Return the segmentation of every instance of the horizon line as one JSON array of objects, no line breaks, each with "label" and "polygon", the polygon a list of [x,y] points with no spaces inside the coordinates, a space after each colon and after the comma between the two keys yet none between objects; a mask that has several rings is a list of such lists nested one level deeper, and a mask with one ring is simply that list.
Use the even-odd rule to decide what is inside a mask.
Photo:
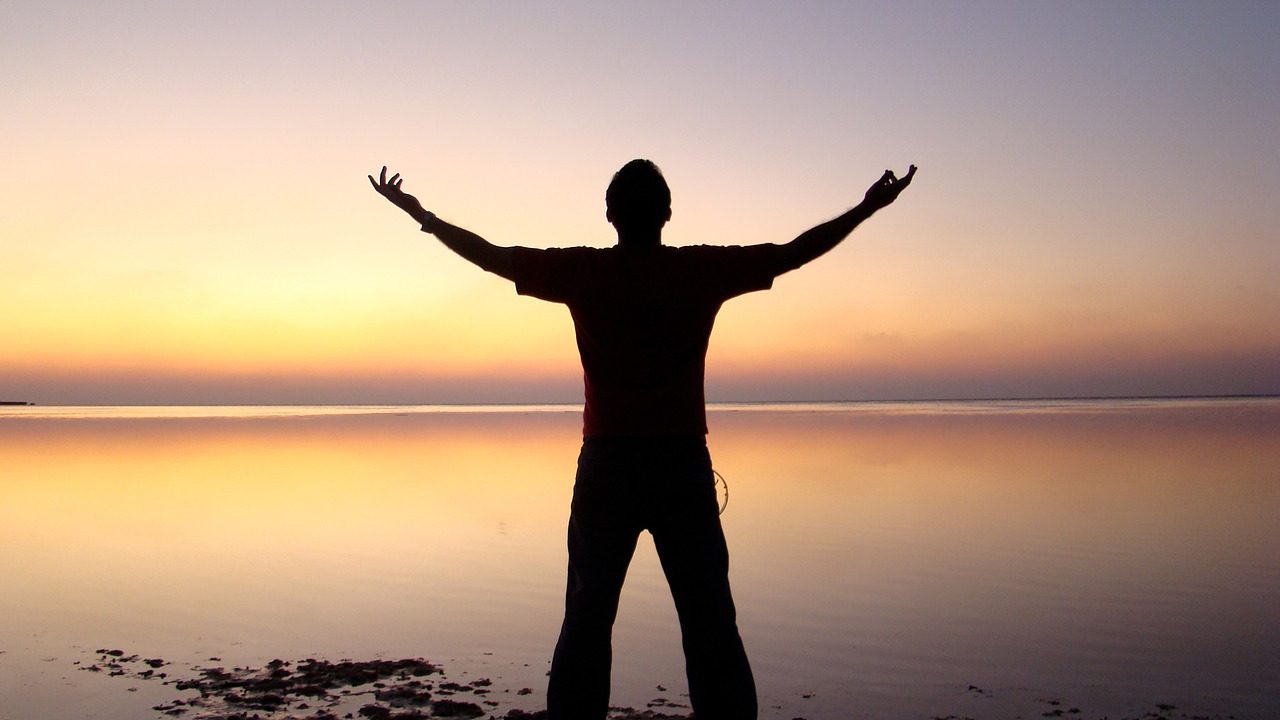
[{"label": "horizon line", "polygon": [[[1238,399],[1280,398],[1280,393],[1235,393],[1229,394],[1118,395],[979,397],[854,399],[727,400],[706,401],[706,407],[730,405],[801,405],[826,404],[918,403],[1015,402],[1155,400]],[[0,407],[416,407],[518,407],[541,406],[583,406],[582,400],[572,402],[560,401],[530,402],[440,402],[370,403],[349,402],[335,403],[142,403],[79,404],[65,403],[44,404],[28,401],[0,401]]]}]

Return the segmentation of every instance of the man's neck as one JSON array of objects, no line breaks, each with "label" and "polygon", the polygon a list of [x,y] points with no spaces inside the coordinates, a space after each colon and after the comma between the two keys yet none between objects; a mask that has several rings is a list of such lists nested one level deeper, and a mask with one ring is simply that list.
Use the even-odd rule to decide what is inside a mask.
[{"label": "man's neck", "polygon": [[661,228],[650,231],[642,231],[618,230],[618,247],[639,249],[650,248],[655,248],[661,245]]}]

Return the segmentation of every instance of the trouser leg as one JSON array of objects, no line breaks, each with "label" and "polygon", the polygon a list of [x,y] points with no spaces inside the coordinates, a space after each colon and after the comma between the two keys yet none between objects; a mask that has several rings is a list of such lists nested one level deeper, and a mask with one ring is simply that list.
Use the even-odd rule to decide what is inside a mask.
[{"label": "trouser leg", "polygon": [[695,484],[692,489],[694,497],[685,499],[683,506],[689,511],[676,513],[670,520],[653,529],[655,545],[674,598],[681,626],[692,708],[698,720],[755,720],[758,710],[754,680],[736,623],[736,614],[728,579],[728,551],[718,515],[713,484],[708,476],[707,482]]},{"label": "trouser leg", "polygon": [[584,478],[580,469],[568,531],[569,566],[564,619],[553,658],[548,689],[548,712],[550,720],[603,720],[607,713],[610,688],[611,650],[611,633],[627,568],[634,552],[640,529],[609,510],[611,486]]}]

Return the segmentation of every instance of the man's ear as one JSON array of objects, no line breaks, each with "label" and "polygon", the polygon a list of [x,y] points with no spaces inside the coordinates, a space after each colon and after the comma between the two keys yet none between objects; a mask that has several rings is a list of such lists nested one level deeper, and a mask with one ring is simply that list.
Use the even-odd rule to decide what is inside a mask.
[{"label": "man's ear", "polygon": [[613,211],[607,207],[606,212],[606,219],[610,224],[614,223]]}]

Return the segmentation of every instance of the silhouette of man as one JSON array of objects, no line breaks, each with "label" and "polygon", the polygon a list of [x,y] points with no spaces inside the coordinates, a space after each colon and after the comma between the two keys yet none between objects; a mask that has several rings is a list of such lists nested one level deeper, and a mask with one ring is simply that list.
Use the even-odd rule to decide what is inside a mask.
[{"label": "silhouette of man", "polygon": [[611,633],[626,572],[641,531],[650,531],[679,615],[692,709],[698,720],[753,720],[757,715],[755,684],[738,630],[728,578],[728,557],[705,439],[704,360],[714,319],[724,300],[771,287],[774,278],[828,252],[874,212],[892,203],[914,178],[915,165],[900,179],[888,170],[869,188],[861,204],[781,245],[668,247],[661,244],[661,231],[671,216],[669,187],[656,164],[638,158],[621,167],[606,191],[606,217],[616,230],[618,243],[610,248],[537,249],[499,246],[438,218],[401,189],[402,179],[384,166],[373,187],[453,251],[483,269],[515,282],[517,293],[567,305],[573,319],[585,383],[584,440],[578,462],[568,529],[569,562],[564,621],[553,657],[547,699],[550,720],[602,720],[607,715],[611,664]]}]

